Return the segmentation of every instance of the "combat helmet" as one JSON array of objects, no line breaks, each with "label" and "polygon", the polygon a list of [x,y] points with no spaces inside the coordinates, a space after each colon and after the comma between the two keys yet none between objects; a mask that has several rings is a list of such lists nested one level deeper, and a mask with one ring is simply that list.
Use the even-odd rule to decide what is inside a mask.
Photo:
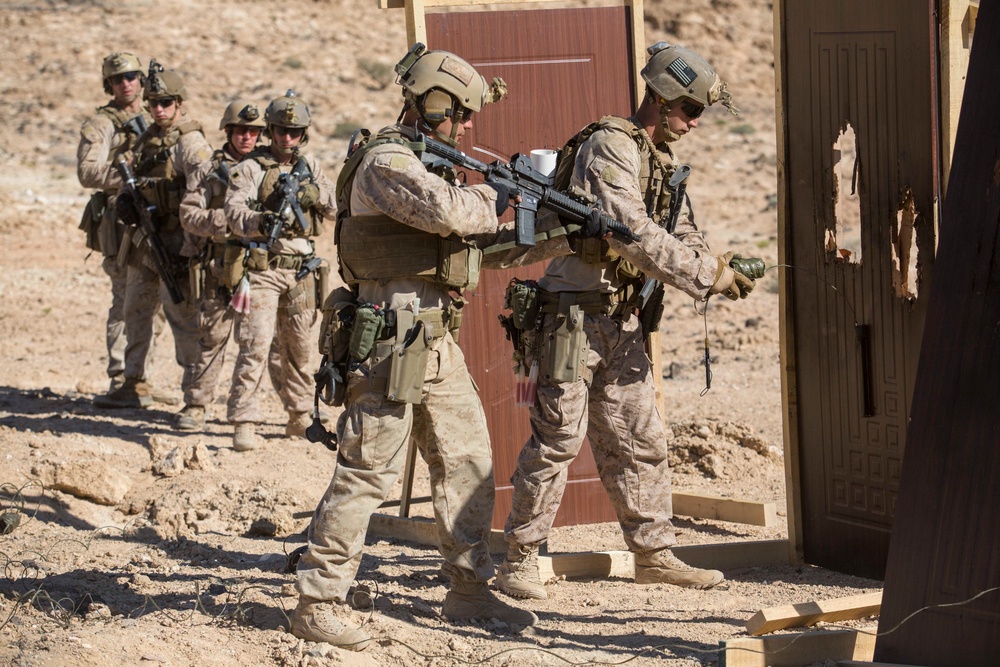
[{"label": "combat helmet", "polygon": [[113,94],[110,79],[114,76],[131,72],[137,72],[143,85],[145,84],[145,77],[143,74],[143,67],[140,60],[135,55],[125,52],[114,52],[105,58],[102,63],[102,72],[103,86],[105,93],[111,95]]},{"label": "combat helmet", "polygon": [[[461,123],[467,112],[479,112],[485,104],[499,101],[506,95],[507,89],[504,80],[496,76],[490,84],[465,60],[447,51],[428,51],[424,44],[417,42],[395,66],[397,84],[402,86],[405,103],[403,114],[411,107],[416,108],[422,119],[433,129],[449,117]],[[452,137],[444,139],[454,146],[456,129],[453,125]]]},{"label": "combat helmet", "polygon": [[650,58],[640,74],[651,91],[669,103],[682,98],[687,98],[703,106],[707,107],[719,101],[735,115],[740,112],[733,104],[731,96],[727,89],[727,82],[721,80],[710,64],[697,54],[686,48],[661,41],[647,48]]},{"label": "combat helmet", "polygon": [[224,130],[230,125],[238,125],[251,127],[264,128],[266,124],[263,116],[262,116],[256,103],[251,100],[241,99],[237,99],[227,106],[221,119],[219,129]]},{"label": "combat helmet", "polygon": [[151,59],[147,79],[145,83],[143,95],[144,100],[170,97],[183,101],[188,95],[182,78],[175,70],[165,70],[159,63]]}]

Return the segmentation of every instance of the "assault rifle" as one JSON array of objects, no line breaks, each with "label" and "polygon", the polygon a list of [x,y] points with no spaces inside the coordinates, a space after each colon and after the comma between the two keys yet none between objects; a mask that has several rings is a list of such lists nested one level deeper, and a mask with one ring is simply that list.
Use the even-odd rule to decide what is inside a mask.
[{"label": "assault rifle", "polygon": [[[547,208],[555,212],[562,218],[566,218],[585,225],[592,213],[600,208],[580,201],[552,187],[550,178],[535,170],[528,157],[522,154],[515,154],[509,163],[504,164],[499,161],[487,164],[470,157],[461,151],[423,135],[418,135],[417,141],[423,143],[425,151],[456,166],[481,173],[487,182],[505,186],[513,196],[521,196],[521,201],[515,205],[515,241],[518,246],[535,246],[535,220],[539,208]],[[636,241],[641,238],[625,225],[600,211],[600,221],[608,230],[628,240]]]},{"label": "assault rifle", "polygon": [[298,194],[303,182],[312,178],[312,173],[304,158],[299,158],[292,170],[279,176],[276,189],[280,197],[276,212],[269,215],[266,247],[270,248],[273,243],[279,239],[283,230],[294,222],[303,233],[307,233],[310,227],[310,223],[301,206]]},{"label": "assault rifle", "polygon": [[156,272],[166,287],[173,304],[179,304],[185,300],[178,283],[171,269],[173,264],[170,256],[157,233],[157,227],[152,218],[156,210],[155,206],[147,205],[143,196],[139,191],[136,179],[127,161],[123,155],[119,155],[115,160],[115,166],[122,178],[126,192],[136,213],[139,224],[144,234]]}]

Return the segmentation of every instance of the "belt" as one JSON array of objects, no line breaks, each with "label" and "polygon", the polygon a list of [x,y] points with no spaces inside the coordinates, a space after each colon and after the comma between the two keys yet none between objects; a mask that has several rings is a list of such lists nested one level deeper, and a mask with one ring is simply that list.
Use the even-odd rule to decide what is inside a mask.
[{"label": "belt", "polygon": [[601,315],[615,317],[621,317],[630,313],[632,309],[628,307],[628,302],[620,297],[620,293],[608,293],[596,291],[574,292],[549,292],[538,288],[538,295],[541,312],[551,314],[566,314],[571,306],[576,305],[587,315]]},{"label": "belt", "polygon": [[269,268],[276,269],[282,269],[299,270],[305,261],[310,258],[308,256],[279,254],[269,253],[268,264]]}]

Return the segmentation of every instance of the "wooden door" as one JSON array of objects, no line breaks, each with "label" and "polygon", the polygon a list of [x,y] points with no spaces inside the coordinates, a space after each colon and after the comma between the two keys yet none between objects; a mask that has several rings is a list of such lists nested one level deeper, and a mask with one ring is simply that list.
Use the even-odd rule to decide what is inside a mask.
[{"label": "wooden door", "polygon": [[941,240],[913,402],[913,419],[903,468],[899,512],[893,531],[880,620],[875,660],[941,667],[992,667],[1000,663],[1000,547],[1000,326],[1000,114],[1000,60],[1000,4],[983,2],[976,28],[941,226]]},{"label": "wooden door", "polygon": [[782,4],[781,31],[785,124],[785,258],[793,268],[785,269],[786,370],[791,448],[797,452],[798,504],[803,560],[844,572],[874,577],[883,575],[894,512],[935,247],[936,161],[933,0],[827,1],[787,0]]},{"label": "wooden door", "polygon": [[[450,50],[471,62],[488,80],[500,75],[508,84],[510,93],[500,104],[490,105],[474,117],[474,127],[463,140],[462,148],[474,158],[488,162],[539,148],[559,149],[570,136],[590,122],[608,114],[631,115],[634,93],[629,32],[630,20],[628,7],[441,13],[426,15],[428,48]],[[460,342],[484,404],[493,445],[497,494],[493,526],[501,529],[509,512],[512,487],[509,481],[519,452],[530,435],[527,408],[515,408],[511,348],[498,323],[497,315],[502,312],[504,291],[511,277],[536,278],[543,273],[542,265],[517,270],[485,272],[467,308]],[[599,481],[588,443],[569,470],[569,482],[555,525],[616,521],[616,517]]]}]

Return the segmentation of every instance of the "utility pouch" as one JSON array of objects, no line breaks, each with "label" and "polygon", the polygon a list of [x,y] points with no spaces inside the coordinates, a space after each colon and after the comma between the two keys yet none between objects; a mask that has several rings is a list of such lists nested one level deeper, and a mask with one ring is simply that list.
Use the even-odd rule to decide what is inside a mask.
[{"label": "utility pouch", "polygon": [[452,301],[447,310],[447,316],[448,330],[455,342],[459,341],[460,328],[463,320],[463,310],[466,303],[463,297]]},{"label": "utility pouch", "polygon": [[248,251],[248,256],[246,260],[246,269],[253,271],[263,271],[268,269],[268,251],[263,248],[253,248]]},{"label": "utility pouch", "polygon": [[201,300],[205,284],[205,273],[204,266],[199,258],[190,258],[188,266],[188,276],[190,292],[189,303],[197,303]]},{"label": "utility pouch", "polygon": [[566,310],[561,308],[557,319],[558,327],[548,335],[542,345],[541,373],[545,378],[557,382],[575,382],[582,377],[589,349],[587,338],[584,329],[584,313],[580,306],[574,304]]},{"label": "utility pouch", "polygon": [[321,355],[326,356],[335,363],[346,363],[348,357],[351,331],[357,306],[354,294],[344,286],[331,293],[323,304],[319,343],[319,351]]},{"label": "utility pouch", "polygon": [[385,325],[384,311],[379,306],[372,304],[362,304],[357,306],[354,316],[354,320],[349,341],[349,357],[352,362],[359,363],[368,359],[375,344],[382,336]]},{"label": "utility pouch", "polygon": [[538,319],[539,309],[538,287],[535,281],[522,281],[514,277],[506,288],[504,308],[512,310],[511,321],[516,329],[523,330],[534,328]]},{"label": "utility pouch", "polygon": [[239,284],[245,274],[245,264],[247,249],[239,245],[227,245],[224,252],[223,259],[223,268],[220,280],[223,286],[230,290],[234,290]]},{"label": "utility pouch", "polygon": [[322,310],[322,306],[326,301],[328,295],[329,285],[329,279],[330,267],[328,263],[324,260],[322,264],[314,271],[315,280],[316,300],[317,308]]},{"label": "utility pouch", "polygon": [[84,210],[79,227],[80,230],[84,231],[86,237],[85,242],[87,248],[92,250],[101,251],[101,247],[99,231],[106,208],[108,199],[106,193],[99,191],[92,194]]},{"label": "utility pouch", "polygon": [[422,392],[431,340],[430,332],[422,321],[417,321],[412,327],[406,330],[401,341],[392,350],[391,364],[386,394],[388,400],[405,403],[418,404],[422,402]]}]

